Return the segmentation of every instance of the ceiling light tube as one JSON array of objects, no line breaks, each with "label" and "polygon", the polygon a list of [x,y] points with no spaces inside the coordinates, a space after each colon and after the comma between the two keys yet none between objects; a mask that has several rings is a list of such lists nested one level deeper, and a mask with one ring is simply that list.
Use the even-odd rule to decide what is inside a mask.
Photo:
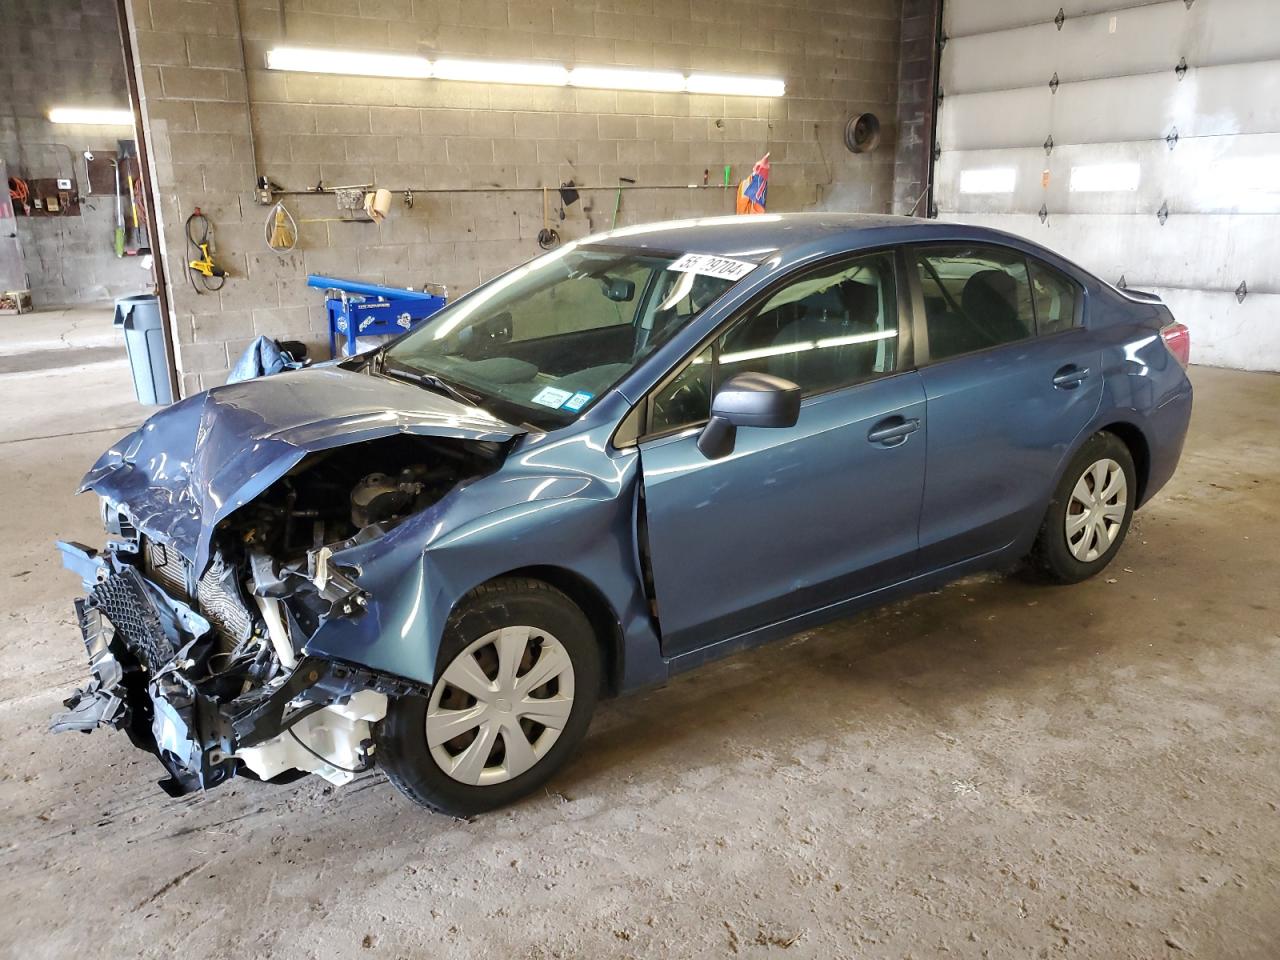
[{"label": "ceiling light tube", "polygon": [[685,88],[690,93],[750,96],[761,97],[782,97],[785,93],[785,82],[781,79],[776,78],[694,73],[687,78]]},{"label": "ceiling light tube", "polygon": [[63,124],[124,126],[133,126],[133,113],[126,109],[109,109],[61,107],[49,110],[48,118],[52,123]]},{"label": "ceiling light tube", "polygon": [[432,67],[432,75],[439,79],[496,83],[559,86],[568,85],[570,72],[560,64],[497,62],[448,58],[435,61]]},{"label": "ceiling light tube", "polygon": [[678,72],[605,67],[579,66],[569,71],[569,83],[574,87],[587,88],[665,92],[682,92],[685,88],[685,77]]},{"label": "ceiling light tube", "polygon": [[287,47],[276,47],[267,52],[268,69],[300,72],[405,78],[428,78],[431,74],[431,64],[427,59],[416,56],[345,50]]}]

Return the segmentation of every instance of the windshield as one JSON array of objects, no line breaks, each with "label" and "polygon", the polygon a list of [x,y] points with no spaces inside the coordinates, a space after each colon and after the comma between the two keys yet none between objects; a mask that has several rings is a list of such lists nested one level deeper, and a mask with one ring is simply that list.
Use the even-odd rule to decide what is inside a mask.
[{"label": "windshield", "polygon": [[387,347],[384,372],[430,375],[485,405],[487,400],[517,408],[525,420],[542,427],[565,424],[577,416],[755,265],[721,258],[669,255],[603,246],[579,246],[572,243],[496,278]]}]

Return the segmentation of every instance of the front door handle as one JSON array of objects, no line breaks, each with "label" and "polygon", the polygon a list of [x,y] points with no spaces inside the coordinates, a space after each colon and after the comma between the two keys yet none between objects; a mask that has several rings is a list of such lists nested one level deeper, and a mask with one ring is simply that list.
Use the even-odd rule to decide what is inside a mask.
[{"label": "front door handle", "polygon": [[896,415],[880,421],[868,432],[867,437],[868,442],[891,446],[895,446],[905,441],[909,435],[919,429],[920,421],[916,418],[906,418]]},{"label": "front door handle", "polygon": [[1052,379],[1053,387],[1060,389],[1075,389],[1086,379],[1090,372],[1088,367],[1080,367],[1074,364],[1068,364],[1057,371]]}]

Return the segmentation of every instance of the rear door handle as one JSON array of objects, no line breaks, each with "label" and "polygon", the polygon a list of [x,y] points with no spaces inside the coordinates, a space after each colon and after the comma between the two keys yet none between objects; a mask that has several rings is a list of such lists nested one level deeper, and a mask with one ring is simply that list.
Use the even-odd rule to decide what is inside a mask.
[{"label": "rear door handle", "polygon": [[878,422],[867,434],[867,440],[872,443],[882,444],[886,446],[895,446],[905,441],[909,435],[919,429],[920,421],[916,418],[905,418],[899,415],[895,415]]},{"label": "rear door handle", "polygon": [[1079,386],[1089,375],[1089,368],[1070,364],[1059,369],[1052,378],[1052,383],[1055,388],[1062,389],[1073,389]]}]

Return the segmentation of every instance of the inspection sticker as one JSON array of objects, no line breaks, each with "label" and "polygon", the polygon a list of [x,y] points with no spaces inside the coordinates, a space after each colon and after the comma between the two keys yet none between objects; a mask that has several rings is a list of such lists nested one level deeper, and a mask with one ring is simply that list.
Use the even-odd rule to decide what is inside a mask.
[{"label": "inspection sticker", "polygon": [[585,391],[580,391],[575,393],[561,404],[561,408],[573,412],[577,412],[593,398],[593,394]]},{"label": "inspection sticker", "polygon": [[687,253],[666,268],[672,271],[698,274],[736,281],[745,276],[759,265],[754,263],[723,257],[703,254]]},{"label": "inspection sticker", "polygon": [[558,408],[573,396],[573,392],[548,386],[544,388],[532,398],[534,403],[553,408]]}]

